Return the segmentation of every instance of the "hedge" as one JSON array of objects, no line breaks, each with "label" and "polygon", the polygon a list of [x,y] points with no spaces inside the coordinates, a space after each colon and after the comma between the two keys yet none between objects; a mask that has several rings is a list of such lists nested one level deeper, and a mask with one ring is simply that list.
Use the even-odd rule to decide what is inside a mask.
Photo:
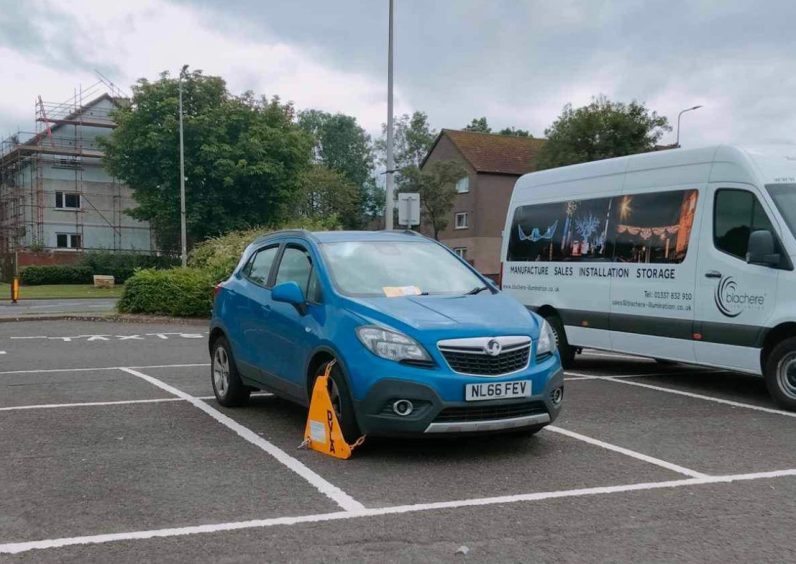
[{"label": "hedge", "polygon": [[93,282],[93,272],[90,266],[76,266],[54,265],[52,266],[28,266],[20,273],[20,280],[23,285],[32,286],[50,284],[85,284]]},{"label": "hedge", "polygon": [[206,272],[193,268],[175,268],[168,270],[145,269],[136,271],[125,284],[122,296],[118,304],[119,311],[123,313],[137,313],[183,317],[208,317],[212,306],[214,279]]},{"label": "hedge", "polygon": [[301,228],[313,231],[335,230],[339,228],[340,223],[336,216],[332,216],[322,220],[303,219],[294,221],[278,227],[258,227],[245,230],[233,231],[221,236],[209,239],[195,246],[188,259],[188,266],[201,269],[211,274],[215,281],[221,281],[227,279],[233,271],[246,247],[260,236],[281,229],[296,229]]},{"label": "hedge", "polygon": [[179,265],[180,261],[177,257],[151,255],[145,254],[100,252],[91,252],[86,254],[81,262],[81,265],[91,267],[93,274],[101,275],[113,275],[116,283],[121,284],[131,277],[136,269],[143,268],[153,268],[158,269],[171,268]]}]

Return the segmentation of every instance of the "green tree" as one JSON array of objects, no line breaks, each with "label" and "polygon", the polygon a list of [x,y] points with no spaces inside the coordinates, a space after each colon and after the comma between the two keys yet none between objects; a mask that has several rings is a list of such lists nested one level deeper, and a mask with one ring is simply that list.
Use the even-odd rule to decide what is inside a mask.
[{"label": "green tree", "polygon": [[373,174],[374,158],[370,136],[357,123],[354,117],[341,114],[331,114],[317,110],[309,110],[299,113],[298,124],[315,139],[314,155],[316,163],[323,164],[326,168],[340,173],[357,188],[359,210],[355,213],[348,213],[340,218],[348,229],[361,227],[367,207],[368,192]]},{"label": "green tree", "polygon": [[302,175],[301,184],[301,189],[297,199],[296,216],[313,220],[319,220],[336,216],[344,226],[352,223],[351,218],[358,218],[361,214],[361,190],[343,174],[324,165],[315,163]]},{"label": "green tree", "polygon": [[503,129],[498,132],[499,135],[509,136],[524,137],[533,138],[533,137],[528,130],[523,130],[512,127],[508,127]]},{"label": "green tree", "polygon": [[401,171],[399,191],[404,192],[416,192],[420,194],[422,220],[432,231],[435,239],[439,240],[439,233],[447,227],[456,194],[455,184],[466,172],[458,161],[450,160],[448,161],[435,161],[428,164],[421,170],[414,166],[407,167]]},{"label": "green tree", "polygon": [[[216,234],[253,225],[276,224],[288,218],[304,172],[310,164],[312,139],[296,125],[292,104],[282,104],[278,98],[255,98],[251,92],[237,97],[229,93],[223,78],[203,75],[201,71],[183,72],[183,86],[187,229],[190,242],[199,241]],[[163,72],[157,81],[140,80],[133,87],[131,103],[115,111],[117,127],[103,143],[106,165],[111,173],[131,187],[138,207],[127,212],[136,219],[150,221],[162,249],[173,249],[179,247],[179,189],[178,80]]]},{"label": "green tree", "polygon": [[466,131],[478,132],[483,133],[492,133],[492,129],[488,124],[486,117],[479,118],[474,118],[469,125],[465,126],[464,129]]},{"label": "green tree", "polygon": [[[419,167],[432,145],[437,135],[436,131],[430,127],[426,113],[417,111],[410,116],[406,114],[394,119],[394,147],[395,169],[399,171],[410,166]],[[379,159],[382,165],[386,165],[386,124],[382,124],[383,136],[376,141],[375,147],[379,155]]]},{"label": "green tree", "polygon": [[667,118],[647,109],[642,103],[634,101],[628,104],[610,101],[604,96],[599,96],[586,106],[574,109],[568,103],[564,108],[562,113],[545,133],[547,140],[541,149],[537,161],[537,168],[543,169],[651,151],[666,131],[671,131]]}]

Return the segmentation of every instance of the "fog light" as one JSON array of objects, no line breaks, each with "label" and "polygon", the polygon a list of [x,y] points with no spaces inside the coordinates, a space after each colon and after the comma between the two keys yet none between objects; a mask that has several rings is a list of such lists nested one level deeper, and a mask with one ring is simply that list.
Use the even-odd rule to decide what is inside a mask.
[{"label": "fog light", "polygon": [[395,414],[402,417],[409,416],[413,412],[414,408],[413,404],[410,400],[402,399],[394,402],[392,408]]},{"label": "fog light", "polygon": [[554,405],[558,405],[562,402],[563,398],[563,387],[559,387],[554,389],[551,393],[551,400]]}]

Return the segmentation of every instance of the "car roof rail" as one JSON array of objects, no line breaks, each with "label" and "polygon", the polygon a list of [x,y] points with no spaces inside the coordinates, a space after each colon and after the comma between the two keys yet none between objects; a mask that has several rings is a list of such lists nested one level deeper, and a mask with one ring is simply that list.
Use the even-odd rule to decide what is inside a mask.
[{"label": "car roof rail", "polygon": [[295,228],[291,229],[282,229],[270,232],[262,235],[258,237],[254,240],[254,243],[258,243],[266,239],[274,236],[285,235],[299,235],[317,242],[317,238],[313,234],[312,232],[306,229],[300,228]]}]

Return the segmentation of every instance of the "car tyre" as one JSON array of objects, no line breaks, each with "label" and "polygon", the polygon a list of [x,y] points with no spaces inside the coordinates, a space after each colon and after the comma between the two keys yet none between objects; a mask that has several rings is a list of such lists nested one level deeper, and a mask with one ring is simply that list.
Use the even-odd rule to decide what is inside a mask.
[{"label": "car tyre", "polygon": [[576,348],[569,345],[563,324],[560,318],[554,314],[550,314],[544,317],[552,329],[556,339],[556,344],[558,348],[561,359],[562,366],[566,369],[571,368],[574,364],[576,352]]},{"label": "car tyre", "polygon": [[[341,431],[347,443],[352,444],[361,436],[361,432],[357,423],[352,398],[345,378],[339,365],[336,362],[331,371],[328,386],[328,392],[340,426]],[[315,375],[313,382],[313,389],[315,379],[324,374],[329,364],[325,363],[320,366]]]},{"label": "car tyre", "polygon": [[782,341],[775,346],[768,356],[765,365],[765,381],[770,395],[779,406],[787,410],[796,411],[796,337],[792,337]]},{"label": "car tyre", "polygon": [[246,404],[250,398],[251,388],[243,384],[238,371],[228,342],[225,337],[220,337],[213,342],[211,360],[211,381],[216,399],[224,407],[238,407]]}]

